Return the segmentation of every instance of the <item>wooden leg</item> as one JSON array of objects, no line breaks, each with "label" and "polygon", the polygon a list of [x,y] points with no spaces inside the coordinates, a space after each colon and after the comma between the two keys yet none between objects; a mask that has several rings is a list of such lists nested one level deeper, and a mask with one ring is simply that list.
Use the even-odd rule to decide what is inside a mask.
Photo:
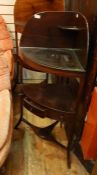
[{"label": "wooden leg", "polygon": [[17,129],[21,122],[22,120],[23,122],[23,95],[21,95],[20,100],[20,117],[16,125],[15,124],[15,129]]},{"label": "wooden leg", "polygon": [[69,141],[67,149],[67,166],[70,170],[71,166],[71,157],[70,152],[71,148],[70,147],[71,143]]},{"label": "wooden leg", "polygon": [[75,140],[74,142],[75,128],[75,121],[71,123],[71,121],[68,121],[66,124],[64,121],[64,126],[67,136],[68,140],[67,151],[67,167],[70,168],[71,168],[71,154],[70,156],[71,152],[71,151],[73,147]]},{"label": "wooden leg", "polygon": [[23,68],[20,64],[19,67],[19,76],[20,80],[19,81],[21,85],[23,82]]}]

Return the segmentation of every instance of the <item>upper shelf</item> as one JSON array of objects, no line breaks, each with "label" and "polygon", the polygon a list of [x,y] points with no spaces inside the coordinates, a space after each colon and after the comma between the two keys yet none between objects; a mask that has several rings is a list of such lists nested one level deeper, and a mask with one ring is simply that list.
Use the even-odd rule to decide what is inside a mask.
[{"label": "upper shelf", "polygon": [[85,30],[85,28],[74,26],[63,26],[59,25],[58,28],[59,29],[64,30],[77,31]]}]

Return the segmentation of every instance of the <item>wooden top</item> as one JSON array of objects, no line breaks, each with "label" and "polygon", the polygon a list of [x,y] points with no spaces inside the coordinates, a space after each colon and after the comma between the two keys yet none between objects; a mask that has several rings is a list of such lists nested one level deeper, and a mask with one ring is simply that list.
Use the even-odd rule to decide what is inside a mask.
[{"label": "wooden top", "polygon": [[64,0],[16,0],[14,10],[14,19],[16,26],[16,31],[18,32],[22,32],[26,23],[31,17],[33,14],[44,11],[64,11],[65,7],[65,5]]},{"label": "wooden top", "polygon": [[[51,73],[57,71],[57,73],[59,73],[58,71],[62,71],[61,74],[64,71],[79,73],[85,72],[85,70],[82,64],[82,60],[83,60],[85,64],[86,59],[88,44],[88,27],[87,22],[84,17],[80,14],[75,12],[43,12],[41,13],[35,14],[28,22],[25,28],[21,38],[20,47],[21,57],[25,64],[29,66],[31,66],[35,69],[46,72]],[[72,75],[69,72],[70,76]]]}]

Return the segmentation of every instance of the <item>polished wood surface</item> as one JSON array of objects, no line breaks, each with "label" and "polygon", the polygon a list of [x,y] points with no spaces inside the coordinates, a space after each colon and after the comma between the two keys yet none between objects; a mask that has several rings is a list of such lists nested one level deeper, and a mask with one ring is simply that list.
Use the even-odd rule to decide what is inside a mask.
[{"label": "polished wood surface", "polygon": [[23,29],[26,23],[31,17],[33,14],[44,11],[64,11],[65,7],[65,3],[64,0],[16,0],[15,5],[14,14],[14,18],[16,27],[16,31],[18,32],[22,32]]},{"label": "polished wood surface", "polygon": [[[59,121],[64,119],[65,117],[66,119],[66,113],[69,118],[73,112],[75,115],[76,101],[76,96],[78,89],[78,87],[76,87],[76,89],[71,88],[72,82],[72,80],[70,84],[69,82],[68,84],[64,82],[64,85],[60,84],[49,84],[48,86],[44,84],[32,84],[28,86],[29,85],[24,85],[23,88],[23,92],[27,98],[31,100],[33,99],[33,101],[36,105],[37,107],[39,106],[41,111],[41,106],[43,110],[44,108],[44,113],[43,117],[47,117],[54,118],[54,120],[56,115],[56,119],[59,120]],[[25,101],[27,100],[26,98]],[[49,109],[50,107],[50,111]],[[33,113],[33,110],[32,111]]]},{"label": "polished wood surface", "polygon": [[[77,52],[78,56],[77,59],[82,63],[83,63],[87,62],[88,44],[89,40],[88,35],[88,27],[86,19],[80,14],[75,12],[45,12],[43,13],[38,13],[38,19],[37,16],[33,16],[28,22],[26,26],[22,35],[20,46],[21,60],[27,65],[39,71],[39,70],[44,72],[51,73],[55,74],[59,76],[70,77],[79,77],[80,79],[80,87],[78,91],[77,98],[78,99],[80,98],[82,92],[82,88],[84,83],[85,77],[85,71],[76,71],[76,68],[72,70],[67,67],[67,69],[65,69],[63,64],[63,67],[59,67],[59,63],[56,68],[56,60],[57,58],[54,59],[50,58],[53,53],[53,48],[57,48],[56,49],[57,52],[59,48],[61,49],[62,47],[63,51],[63,55],[66,48],[68,51],[73,50],[76,52],[76,49],[79,49],[81,53],[81,57]],[[46,85],[42,87],[40,86],[34,87],[34,85],[32,85],[33,90],[27,90],[27,87],[23,87],[25,88],[24,93],[29,99],[31,94],[32,98],[33,96],[32,101],[42,104],[42,100],[38,101],[39,99],[35,101],[36,96],[35,95],[35,99],[33,95],[34,89],[38,92],[44,96],[44,100],[46,97],[47,103],[49,102],[47,94],[46,96],[44,95],[47,93],[50,97],[50,93],[48,93],[48,90],[53,89],[47,86],[46,92],[40,90],[40,87],[45,89]],[[45,49],[48,48],[49,50],[49,59],[45,56],[43,54],[44,54],[44,50],[42,54],[43,55],[36,56],[38,55],[33,55],[33,53],[36,48],[38,53],[39,51],[38,49]],[[66,99],[66,94],[64,95],[63,93],[63,98],[65,95],[66,101],[67,103],[69,98],[70,102],[70,95]],[[67,94],[69,94],[65,88],[64,84],[63,87],[64,91],[66,90]],[[73,44],[72,41],[72,36],[76,37],[73,39]],[[67,38],[66,41],[64,35],[66,36],[67,33]],[[64,41],[64,45],[63,43],[61,44],[62,39]],[[47,25],[45,25],[46,20],[47,21],[48,21]],[[63,88],[58,87],[60,88],[56,91],[58,91]],[[79,44],[77,47],[77,42],[82,44]],[[50,54],[51,48],[52,49],[51,56]],[[29,91],[33,92],[29,95]],[[63,102],[64,109],[65,111],[65,106]],[[59,40],[57,43],[57,36]],[[57,84],[54,85],[54,89],[56,85]],[[75,100],[77,102],[80,100]],[[60,57],[58,60],[60,61]],[[72,59],[71,57],[71,61],[72,63]],[[61,95],[59,98],[61,99]],[[60,54],[59,51],[58,54]],[[85,66],[84,63],[83,66]],[[35,38],[33,37],[36,36]],[[45,40],[46,37],[46,42]],[[81,40],[82,37],[82,42]],[[69,45],[68,43],[69,40]],[[79,41],[80,38],[80,42]]]},{"label": "polished wood surface", "polygon": [[[65,54],[65,52],[70,55],[71,53],[72,57],[70,60],[73,60],[73,51],[76,56],[74,59],[78,59],[79,63],[84,67],[82,68],[86,68],[87,64],[87,60],[88,44],[89,40],[88,31],[88,25],[86,20],[81,14],[74,12],[46,12],[42,13],[39,13],[31,18],[28,22],[23,32],[20,44],[21,58],[27,65],[34,67],[34,65],[37,70],[39,70],[39,65],[44,66],[44,68],[48,67],[49,70],[51,68],[58,71],[63,70],[63,75],[66,67],[63,63],[63,67],[61,66],[60,68],[60,61],[62,60],[62,56],[61,54],[61,58],[57,59],[57,58],[53,59],[51,56],[57,54],[53,52],[55,51],[54,50],[58,53],[56,57],[59,57],[60,52],[64,52],[62,53]],[[66,68],[70,74],[70,68],[71,67],[71,72],[76,72],[76,66],[72,69],[73,66],[72,66]],[[41,49],[41,52],[38,57],[37,54],[40,51],[37,49]],[[48,49],[48,53],[46,55],[45,53],[46,49]],[[56,60],[60,60],[59,61],[56,67]],[[61,51],[57,51],[59,47]],[[81,69],[77,72],[82,72]],[[36,56],[35,53],[35,48],[36,50]],[[48,23],[45,25],[46,21]],[[77,63],[73,63],[74,65]],[[46,65],[48,64],[49,66]]]},{"label": "polished wood surface", "polygon": [[93,30],[95,26],[94,26],[96,18],[97,18],[97,1],[95,0],[90,1],[92,0],[87,0],[83,1],[85,0],[80,0],[78,1],[74,0],[73,2],[72,0],[71,6],[71,10],[77,10],[84,14],[86,17],[89,23],[90,29],[91,30]]},{"label": "polished wood surface", "polygon": [[92,61],[95,45],[95,44],[97,37],[97,1],[95,0],[87,0],[83,1],[85,0],[81,0],[77,1],[75,0],[71,2],[71,8],[69,9],[74,10],[75,10],[80,12],[84,14],[87,19],[87,20],[89,24],[90,39],[89,48],[90,46],[89,53],[89,67],[91,63],[92,65]]},{"label": "polished wood surface", "polygon": [[[65,145],[60,144],[54,137],[52,133],[56,125],[59,121],[63,124],[66,131],[67,136],[68,140],[67,149],[67,164],[69,169],[71,166],[70,150],[72,150],[74,143],[74,137],[76,135],[75,131],[76,119],[78,112],[80,103],[82,98],[84,81],[85,81],[86,69],[87,64],[88,44],[89,40],[88,31],[88,25],[86,19],[80,13],[72,12],[43,12],[33,15],[32,18],[27,23],[23,32],[20,44],[20,52],[21,56],[20,58],[24,64],[37,70],[44,72],[58,75],[60,77],[58,82],[50,84],[46,81],[42,83],[38,84],[27,85],[27,86],[23,85],[22,91],[23,95],[21,97],[21,115],[16,127],[17,128],[19,124],[23,121],[31,127],[37,135],[44,139],[51,141],[58,144],[62,147]],[[35,114],[37,114],[41,117],[45,117],[52,118],[56,120],[56,122],[44,128],[40,128],[34,125],[23,118],[23,106]],[[63,61],[60,67],[60,60],[62,60],[64,55],[66,60],[66,50],[67,49],[69,54],[72,49],[77,56],[72,55],[70,58],[71,60],[69,66],[63,64]],[[62,77],[67,77],[71,80],[74,79],[79,78],[79,84],[76,91],[75,87],[73,90],[73,83],[70,85],[68,81],[64,82],[64,78],[61,82]],[[57,55],[59,58],[60,54],[59,49],[63,49],[62,53],[61,58],[52,59],[51,56],[55,54],[53,49],[56,49]],[[84,71],[80,68],[77,72],[76,68],[78,69],[78,62],[82,66]],[[47,55],[42,55],[46,52],[42,49],[48,49]],[[70,65],[75,64],[75,68],[70,68]],[[77,64],[73,63],[73,59],[76,60],[77,58]],[[40,50],[41,48],[42,54],[40,54]],[[34,53],[36,48],[36,55]],[[39,52],[38,57],[37,55],[38,51]],[[76,95],[74,92],[75,89]]]},{"label": "polished wood surface", "polygon": [[[15,1],[14,10],[14,18],[15,28],[16,44],[16,51],[18,55],[19,53],[19,47],[18,49],[19,43],[19,37],[18,33],[22,33],[22,32],[24,29],[24,27],[27,22],[31,17],[34,14],[41,11],[64,11],[65,7],[65,3],[64,0],[17,0]],[[19,73],[18,77],[19,75],[18,81],[22,83],[23,75],[23,71],[21,66],[17,66],[19,67]],[[26,66],[26,68],[31,70],[36,71],[30,67],[31,66]]]},{"label": "polished wood surface", "polygon": [[92,91],[95,85],[95,81],[97,73],[97,1],[95,0],[89,0],[83,1],[85,0],[81,0],[77,1],[75,0],[73,1],[69,1],[71,2],[70,5],[70,10],[75,10],[80,12],[84,14],[87,19],[87,20],[89,24],[89,31],[90,37],[89,46],[88,63],[87,70],[87,74],[84,93],[85,96],[84,105],[83,105],[85,109],[84,112],[85,112],[84,117],[86,116],[85,114],[87,113],[91,97],[92,93]]},{"label": "polished wood surface", "polygon": [[[12,141],[11,150],[8,158],[6,162],[0,171],[0,175],[55,175],[84,175],[90,175],[80,162],[76,156],[72,153],[72,165],[71,169],[67,169],[66,156],[66,150],[63,149],[53,143],[49,143],[48,141],[41,139],[35,135],[31,128],[30,128],[26,125],[22,123],[19,128],[18,130],[14,130],[13,140]],[[45,120],[39,118],[34,115],[28,111],[24,109],[24,115],[30,122],[42,127],[52,123],[52,121],[51,120],[46,118]],[[54,130],[54,133],[56,136],[62,143],[67,144],[67,141],[66,136],[63,129],[58,124]],[[16,93],[14,104],[14,124],[18,119],[20,114],[19,109],[19,100]]]}]

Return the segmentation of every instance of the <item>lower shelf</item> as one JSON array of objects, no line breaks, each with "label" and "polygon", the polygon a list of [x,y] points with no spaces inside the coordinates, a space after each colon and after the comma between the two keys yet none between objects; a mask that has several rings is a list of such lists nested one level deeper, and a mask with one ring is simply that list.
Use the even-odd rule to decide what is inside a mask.
[{"label": "lower shelf", "polygon": [[[58,119],[60,115],[61,116],[63,120],[64,115],[66,115],[67,113],[68,116],[75,113],[77,96],[77,88],[74,92],[74,89],[71,88],[70,83],[58,84],[45,84],[41,83],[39,84],[33,84],[23,85],[23,92],[25,97],[24,100],[24,106],[28,108],[29,105],[30,107],[30,111],[32,110],[32,112],[34,111],[33,109],[39,110],[42,115],[41,117],[46,117],[53,118],[54,115],[54,119]],[[25,105],[29,104],[28,105],[28,106]],[[32,105],[32,109],[31,108]]]}]

